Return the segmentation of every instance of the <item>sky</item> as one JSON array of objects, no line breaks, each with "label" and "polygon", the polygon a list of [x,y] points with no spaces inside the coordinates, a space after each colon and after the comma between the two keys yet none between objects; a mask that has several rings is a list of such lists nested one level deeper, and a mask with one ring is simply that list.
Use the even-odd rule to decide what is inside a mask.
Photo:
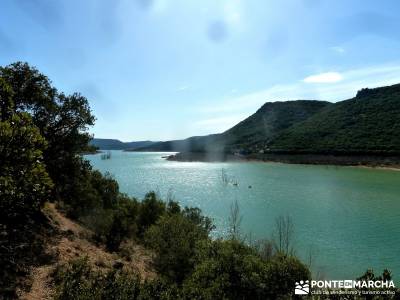
[{"label": "sky", "polygon": [[266,102],[302,99],[315,99],[335,102],[353,97],[359,89],[400,83],[400,0],[278,0],[127,0],[0,0],[0,65],[4,66],[16,61],[26,61],[49,77],[58,89],[68,94],[78,92],[87,97],[97,121],[90,131],[96,138],[115,138],[124,141],[181,139],[191,136],[223,132],[253,113]]}]

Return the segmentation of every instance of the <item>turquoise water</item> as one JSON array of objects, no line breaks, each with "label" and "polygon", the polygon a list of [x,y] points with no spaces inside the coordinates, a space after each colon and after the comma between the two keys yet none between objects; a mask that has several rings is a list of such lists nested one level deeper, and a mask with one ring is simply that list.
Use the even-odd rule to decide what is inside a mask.
[{"label": "turquoise water", "polygon": [[[298,255],[306,261],[310,251],[313,257],[312,268],[315,276],[331,279],[351,279],[361,275],[368,267],[379,273],[385,268],[391,269],[397,282],[400,277],[400,172],[396,171],[368,169],[349,167],[293,165],[287,164],[252,162],[211,163],[189,162],[170,162],[160,157],[166,153],[143,153],[112,151],[112,158],[108,160],[101,160],[100,155],[87,156],[93,166],[103,172],[110,172],[119,183],[121,191],[139,198],[143,197],[147,191],[153,190],[165,197],[170,191],[181,205],[200,207],[206,215],[212,217],[217,227],[214,236],[226,234],[231,203],[237,199],[243,219],[241,225],[243,231],[255,239],[267,238],[271,236],[276,217],[283,215],[290,215],[295,226],[294,244]],[[226,169],[227,176],[238,181],[238,187],[222,184],[221,169]]]}]

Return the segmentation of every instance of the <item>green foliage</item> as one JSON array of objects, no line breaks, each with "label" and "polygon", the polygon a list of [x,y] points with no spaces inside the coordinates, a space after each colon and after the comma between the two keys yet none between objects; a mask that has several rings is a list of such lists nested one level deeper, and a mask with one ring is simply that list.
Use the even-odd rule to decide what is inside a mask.
[{"label": "green foliage", "polygon": [[236,150],[242,150],[245,152],[253,152],[257,150],[256,143],[264,143],[273,139],[274,137],[287,128],[300,123],[318,112],[325,107],[329,107],[330,103],[323,101],[300,100],[296,101],[276,102],[268,102],[261,107],[257,112],[225,132],[215,141],[231,151]]},{"label": "green foliage", "polygon": [[30,114],[35,125],[47,143],[47,147],[43,151],[44,160],[47,170],[54,184],[53,196],[66,202],[72,201],[81,191],[81,186],[77,183],[86,167],[78,155],[86,149],[90,136],[85,132],[88,126],[93,125],[95,119],[91,114],[87,99],[78,94],[67,96],[57,91],[51,84],[50,80],[36,69],[25,63],[18,62],[5,67],[0,67],[0,77],[2,82],[6,82],[11,89],[12,108],[14,112],[26,112]]},{"label": "green foliage", "polygon": [[137,221],[140,204],[136,199],[128,197],[122,194],[116,195],[117,200],[111,208],[105,209],[101,203],[96,207],[86,214],[80,217],[80,221],[94,232],[94,238],[97,242],[104,243],[110,251],[117,251],[122,241],[129,238],[134,239],[137,235]]},{"label": "green foliage", "polygon": [[72,185],[74,183],[74,188],[65,187],[69,190],[68,199],[63,204],[68,216],[76,219],[89,214],[96,210],[105,209],[103,210],[113,209],[118,206],[118,201],[120,194],[117,182],[108,175],[107,174],[103,176],[99,171],[93,171],[88,162],[81,159],[74,160],[77,164],[75,167],[75,177],[70,180]]},{"label": "green foliage", "polygon": [[190,219],[180,214],[173,214],[175,215],[164,216],[154,225],[149,228],[145,235],[145,244],[156,252],[157,255],[154,261],[155,266],[158,271],[168,279],[173,282],[181,283],[186,276],[192,271],[194,264],[194,259],[196,243],[200,241],[208,238],[208,233],[201,225],[193,223]]},{"label": "green foliage", "polygon": [[93,269],[86,258],[72,261],[65,265],[60,265],[53,274],[54,281],[57,287],[57,293],[55,297],[56,300],[67,300],[71,299],[82,300],[94,300],[92,299],[107,300],[111,299],[118,300],[152,300],[156,299],[165,300],[170,300],[181,299],[177,286],[166,282],[160,279],[141,282],[140,277],[137,275],[119,270],[111,270],[104,274]]},{"label": "green foliage", "polygon": [[140,278],[133,274],[126,273],[116,270],[112,270],[105,274],[94,271],[90,266],[86,258],[73,261],[70,264],[59,266],[53,275],[54,280],[57,286],[57,293],[55,299],[64,300],[74,299],[79,300],[106,299],[124,300],[133,299],[137,299],[140,292]]},{"label": "green foliage", "polygon": [[4,79],[0,77],[0,121],[2,121],[6,120],[10,118],[13,112],[14,108],[14,104],[12,100],[13,95],[13,91],[9,85]]},{"label": "green foliage", "polygon": [[48,200],[52,184],[42,160],[42,152],[46,145],[45,141],[37,129],[33,124],[29,115],[21,113],[22,114],[15,114],[8,120],[0,122],[0,219],[4,222],[8,223],[17,218],[24,220],[26,216],[32,215],[38,213],[45,200]]},{"label": "green foliage", "polygon": [[57,289],[56,299],[139,299],[143,300],[162,299],[267,299],[286,299],[292,296],[295,281],[306,279],[310,277],[308,270],[295,259],[291,257],[278,256],[267,262],[263,260],[250,248],[237,241],[203,241],[197,251],[198,256],[193,273],[188,275],[182,285],[159,278],[142,282],[137,275],[121,270],[112,270],[104,274],[94,270],[85,259],[80,259],[58,267],[53,276]]},{"label": "green foliage", "polygon": [[291,295],[293,292],[293,286],[295,286],[295,282],[297,281],[310,279],[310,272],[304,264],[299,261],[296,257],[277,254],[272,259],[268,261],[267,266],[265,281],[267,284],[266,291],[270,298],[277,296]]},{"label": "green foliage", "polygon": [[[286,299],[292,296],[295,281],[308,279],[310,275],[307,269],[294,257],[276,256],[266,262],[251,248],[237,241],[229,241],[200,239],[195,248],[194,264],[191,271],[186,274],[182,284],[173,281],[169,278],[161,277],[141,282],[138,276],[122,270],[112,270],[104,274],[94,270],[85,259],[77,260],[58,268],[54,274],[54,281],[57,287],[57,294],[56,299],[155,299]],[[168,263],[174,268],[178,255]],[[183,217],[180,215],[166,217],[172,218]],[[175,250],[184,246],[175,246]]]},{"label": "green foliage", "polygon": [[156,223],[160,216],[164,214],[166,210],[165,203],[159,200],[155,192],[151,192],[146,194],[145,198],[142,202],[140,206],[139,214],[138,219],[138,233],[140,237],[144,237],[143,236],[145,232],[151,225]]},{"label": "green foliage", "polygon": [[284,297],[292,294],[294,285],[296,280],[304,280],[304,278],[309,278],[310,274],[306,267],[293,257],[279,256],[275,256],[268,261],[264,260],[251,248],[236,240],[230,240],[226,241],[219,240],[203,242],[197,250],[197,264],[192,275],[184,282],[184,287],[185,295],[198,299],[276,299],[280,297]]},{"label": "green foliage", "polygon": [[114,215],[113,221],[111,225],[110,229],[107,235],[106,236],[106,245],[108,250],[110,251],[114,251],[118,250],[120,245],[123,240],[127,235],[127,234],[121,220],[118,216]]},{"label": "green foliage", "polygon": [[191,221],[191,222],[204,230],[208,234],[216,227],[212,224],[212,220],[208,217],[204,216],[199,208],[185,207],[183,211],[182,210],[182,215],[187,219]]},{"label": "green foliage", "polygon": [[181,212],[181,208],[178,202],[177,202],[170,200],[167,204],[167,213],[170,214],[177,214]]},{"label": "green foliage", "polygon": [[105,244],[113,223],[114,217],[114,210],[106,210],[99,208],[98,209],[94,209],[88,214],[79,218],[79,221],[87,227],[92,230],[94,234],[93,237],[96,242]]},{"label": "green foliage", "polygon": [[185,294],[196,299],[258,299],[265,294],[265,286],[266,267],[263,261],[256,254],[252,249],[237,241],[223,241],[219,240],[214,242],[210,241],[204,242],[197,250],[197,264],[192,275],[185,281],[184,286]]},{"label": "green foliage", "polygon": [[171,300],[182,299],[178,286],[172,283],[166,281],[162,279],[154,279],[156,280],[145,281],[141,288],[140,295],[138,299],[143,300]]},{"label": "green foliage", "polygon": [[286,130],[274,140],[266,146],[270,151],[277,152],[302,153],[343,154],[393,154],[400,153],[400,118],[400,84],[391,86],[373,89],[365,89],[360,91],[355,98],[330,105],[303,122]]},{"label": "green foliage", "polygon": [[106,204],[111,201],[108,195],[112,192],[98,193],[103,191],[91,185],[96,181],[92,175],[89,164],[81,159],[79,153],[86,148],[90,136],[85,132],[88,126],[93,124],[94,118],[91,114],[86,98],[76,94],[69,96],[57,92],[47,77],[25,63],[17,63],[4,67],[0,67],[0,230],[1,234],[0,245],[1,264],[4,272],[0,272],[0,289],[5,285],[11,290],[15,287],[16,277],[8,274],[24,273],[19,269],[27,269],[29,264],[38,260],[38,251],[29,251],[42,248],[34,246],[34,236],[45,222],[40,209],[46,199],[51,201],[63,199],[71,215],[77,216],[87,208],[97,207],[97,203]]}]

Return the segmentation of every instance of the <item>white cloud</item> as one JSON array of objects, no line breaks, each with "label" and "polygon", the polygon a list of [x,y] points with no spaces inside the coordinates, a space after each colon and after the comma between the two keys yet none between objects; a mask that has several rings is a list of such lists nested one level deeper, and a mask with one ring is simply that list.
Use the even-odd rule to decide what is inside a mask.
[{"label": "white cloud", "polygon": [[344,48],[339,46],[333,46],[335,47],[331,47],[330,49],[335,52],[341,54],[345,53],[346,52]]},{"label": "white cloud", "polygon": [[183,91],[188,89],[190,87],[188,86],[181,86],[177,88],[177,91]]},{"label": "white cloud", "polygon": [[307,83],[335,83],[343,80],[343,78],[341,74],[337,72],[329,72],[325,73],[322,73],[314,75],[309,76],[303,79],[304,82]]}]

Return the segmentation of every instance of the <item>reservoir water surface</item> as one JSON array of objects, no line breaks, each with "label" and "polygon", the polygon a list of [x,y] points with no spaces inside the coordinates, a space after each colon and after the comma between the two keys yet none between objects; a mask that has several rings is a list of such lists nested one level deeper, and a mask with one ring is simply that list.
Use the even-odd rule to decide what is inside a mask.
[{"label": "reservoir water surface", "polygon": [[[327,279],[353,279],[360,276],[368,269],[374,269],[375,273],[381,274],[384,268],[391,270],[395,280],[400,281],[400,171],[347,167],[301,165],[255,162],[229,162],[223,163],[177,162],[168,161],[162,158],[167,153],[147,153],[112,151],[111,159],[102,161],[99,154],[86,156],[94,168],[104,173],[109,172],[118,182],[122,192],[140,199],[149,191],[156,191],[163,197],[172,194],[181,205],[201,208],[204,214],[212,218],[216,227],[214,236],[226,236],[231,204],[238,201],[242,217],[241,230],[254,240],[271,237],[277,216],[289,215],[294,223],[294,244],[297,255],[306,262],[311,252],[313,259],[312,268],[315,275]],[[237,186],[223,183],[222,176],[222,168],[232,182],[237,182]]]}]

